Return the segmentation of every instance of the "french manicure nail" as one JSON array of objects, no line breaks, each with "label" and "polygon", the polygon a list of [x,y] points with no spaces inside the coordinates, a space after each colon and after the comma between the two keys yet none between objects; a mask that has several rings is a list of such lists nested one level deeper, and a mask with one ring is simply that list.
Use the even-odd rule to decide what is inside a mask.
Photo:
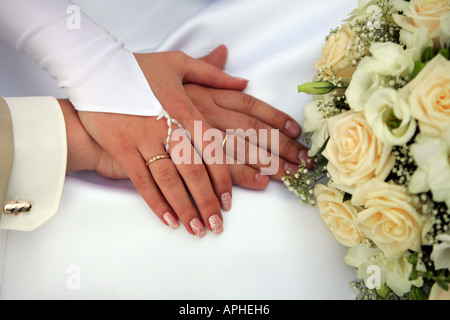
[{"label": "french manicure nail", "polygon": [[206,232],[202,223],[198,218],[191,219],[190,226],[192,230],[198,238],[204,237],[206,234]]},{"label": "french manicure nail", "polygon": [[229,192],[225,192],[225,193],[221,195],[221,206],[223,210],[230,210],[232,205],[232,198],[230,193]]},{"label": "french manicure nail", "polygon": [[216,234],[221,234],[223,231],[223,224],[221,219],[218,214],[211,216],[209,219],[209,223],[212,231]]},{"label": "french manicure nail", "polygon": [[172,229],[177,229],[179,226],[177,219],[169,212],[166,212],[163,216],[164,219],[167,223]]},{"label": "french manicure nail", "polygon": [[295,137],[299,135],[301,130],[301,127],[295,122],[291,120],[287,120],[285,124],[285,129],[291,136]]}]

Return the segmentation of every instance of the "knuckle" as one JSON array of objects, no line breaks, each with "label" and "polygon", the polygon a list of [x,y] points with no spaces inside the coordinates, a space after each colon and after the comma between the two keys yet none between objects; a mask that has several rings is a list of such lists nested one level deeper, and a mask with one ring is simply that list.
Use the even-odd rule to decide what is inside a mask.
[{"label": "knuckle", "polygon": [[252,117],[250,118],[249,118],[248,122],[249,128],[251,128],[257,130],[257,131],[262,128],[262,124],[261,123],[258,119]]},{"label": "knuckle", "polygon": [[231,168],[232,178],[233,183],[240,185],[241,185],[245,182],[247,175],[246,165],[238,164],[237,165],[233,165]]},{"label": "knuckle", "polygon": [[280,139],[280,143],[278,152],[284,154],[298,149],[297,145],[295,144],[293,140],[289,139]]},{"label": "knuckle", "polygon": [[186,177],[195,181],[199,181],[204,175],[205,174],[205,170],[202,164],[189,164],[191,165],[187,165],[185,170],[186,174]]},{"label": "knuckle", "polygon": [[216,197],[213,197],[209,198],[203,199],[197,203],[198,206],[201,212],[208,213],[212,213],[216,212],[221,209],[220,208],[219,202],[217,198]]},{"label": "knuckle", "polygon": [[234,157],[239,161],[243,163],[247,161],[247,159],[248,155],[246,151],[247,147],[246,148],[247,144],[246,140],[240,137],[237,137],[236,142],[235,149],[235,153]]},{"label": "knuckle", "polygon": [[133,182],[135,186],[140,192],[144,192],[149,190],[150,186],[148,176],[145,175],[140,173],[138,173],[133,176]]},{"label": "knuckle", "polygon": [[175,105],[175,110],[171,110],[173,114],[173,116],[175,116],[181,119],[187,119],[192,118],[193,111],[191,107],[191,101],[187,96],[183,95],[178,95],[173,102],[174,107]]},{"label": "knuckle", "polygon": [[227,190],[231,189],[232,184],[232,180],[230,175],[228,174],[221,177],[220,177],[217,183],[217,184],[224,192]]},{"label": "knuckle", "polygon": [[187,56],[186,54],[181,51],[177,50],[171,53],[172,55],[172,59],[177,62],[179,63],[183,63],[186,60]]},{"label": "knuckle", "polygon": [[166,188],[174,186],[179,180],[179,177],[177,172],[176,171],[169,168],[163,168],[165,169],[160,169],[158,176],[158,183],[162,188]]},{"label": "knuckle", "polygon": [[247,111],[250,112],[254,110],[256,106],[257,100],[257,99],[252,96],[247,94],[243,94],[242,98],[243,100],[243,104]]},{"label": "knuckle", "polygon": [[185,205],[185,206],[177,208],[176,211],[177,216],[182,220],[189,220],[198,214],[197,213],[195,209],[194,209],[192,205]]},{"label": "knuckle", "polygon": [[226,174],[221,174],[220,176],[214,177],[213,182],[213,187],[215,191],[215,193],[219,196],[226,192],[227,192],[232,189],[232,184],[233,182],[229,168],[228,169],[228,165],[226,168]]}]

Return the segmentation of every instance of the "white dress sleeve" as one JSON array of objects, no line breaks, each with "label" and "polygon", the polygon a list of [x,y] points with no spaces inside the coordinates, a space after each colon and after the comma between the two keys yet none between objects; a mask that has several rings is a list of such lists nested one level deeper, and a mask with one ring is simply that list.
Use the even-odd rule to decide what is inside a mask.
[{"label": "white dress sleeve", "polygon": [[156,116],[162,111],[162,107],[152,91],[132,52],[125,48],[123,44],[106,30],[98,25],[69,0],[1,0],[0,5],[0,37],[11,45],[34,61],[56,79],[59,87],[65,88],[70,100],[77,110],[88,111],[118,113],[147,116]]}]

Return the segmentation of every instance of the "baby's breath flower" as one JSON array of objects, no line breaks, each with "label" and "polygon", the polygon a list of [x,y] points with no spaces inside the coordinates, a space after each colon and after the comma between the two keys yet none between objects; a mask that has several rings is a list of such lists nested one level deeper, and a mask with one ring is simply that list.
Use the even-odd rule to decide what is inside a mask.
[{"label": "baby's breath flower", "polygon": [[352,63],[356,65],[363,57],[369,54],[369,50],[371,45],[376,42],[387,42],[400,43],[399,36],[400,28],[394,21],[392,17],[392,10],[393,8],[389,0],[380,0],[376,2],[380,10],[376,16],[376,20],[374,24],[374,17],[372,16],[362,19],[357,20],[352,26],[353,31],[355,35],[354,44],[348,52],[348,56],[352,58]]},{"label": "baby's breath flower", "polygon": [[316,203],[314,195],[314,189],[317,183],[322,182],[326,177],[326,171],[324,167],[326,163],[326,159],[321,154],[317,154],[316,158],[312,169],[308,170],[305,166],[301,165],[299,166],[297,171],[295,172],[288,170],[282,180],[288,189],[294,193],[301,198],[303,204],[308,204],[314,206]]}]

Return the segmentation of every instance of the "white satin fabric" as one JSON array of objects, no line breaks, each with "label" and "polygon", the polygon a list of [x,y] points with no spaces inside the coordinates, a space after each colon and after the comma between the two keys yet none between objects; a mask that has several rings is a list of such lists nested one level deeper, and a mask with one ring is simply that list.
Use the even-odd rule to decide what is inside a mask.
[{"label": "white satin fabric", "polygon": [[[32,233],[8,232],[5,250],[3,282],[0,295],[4,299],[98,299],[353,299],[356,293],[347,285],[356,278],[354,270],[345,264],[344,259],[347,250],[336,241],[321,219],[317,209],[302,205],[299,199],[279,182],[272,182],[265,191],[255,191],[234,187],[232,211],[224,213],[224,233],[219,236],[209,233],[202,240],[191,236],[182,228],[174,231],[163,225],[149,209],[129,181],[111,181],[90,173],[81,173],[67,177],[58,215]],[[178,9],[190,1],[181,0],[172,8],[158,6],[164,1],[135,1],[127,1],[127,6],[133,8],[130,17],[122,10],[123,1],[108,1],[108,7],[96,7],[106,1],[77,1],[95,21],[101,20],[102,26],[113,32],[118,30],[135,51],[158,50],[182,50],[193,56],[203,56],[219,44],[227,44],[230,54],[226,69],[228,73],[250,79],[247,92],[281,109],[301,121],[302,108],[312,97],[296,93],[296,86],[311,79],[314,74],[311,66],[319,57],[325,36],[358,4],[356,0],[335,1],[277,0],[225,0],[194,2],[191,11],[184,16]],[[53,92],[52,82],[27,64],[27,71],[21,70],[22,60],[11,57],[17,71],[14,85],[0,77],[0,89],[16,93],[38,92],[43,95]],[[159,46],[143,26],[153,25],[158,19],[167,26],[165,34],[158,34]],[[147,18],[152,4],[161,11],[152,22]],[[25,81],[26,88],[19,88],[21,78],[25,79],[30,74],[34,81]],[[175,17],[170,28],[165,17]],[[5,48],[0,47],[3,56]]]}]

